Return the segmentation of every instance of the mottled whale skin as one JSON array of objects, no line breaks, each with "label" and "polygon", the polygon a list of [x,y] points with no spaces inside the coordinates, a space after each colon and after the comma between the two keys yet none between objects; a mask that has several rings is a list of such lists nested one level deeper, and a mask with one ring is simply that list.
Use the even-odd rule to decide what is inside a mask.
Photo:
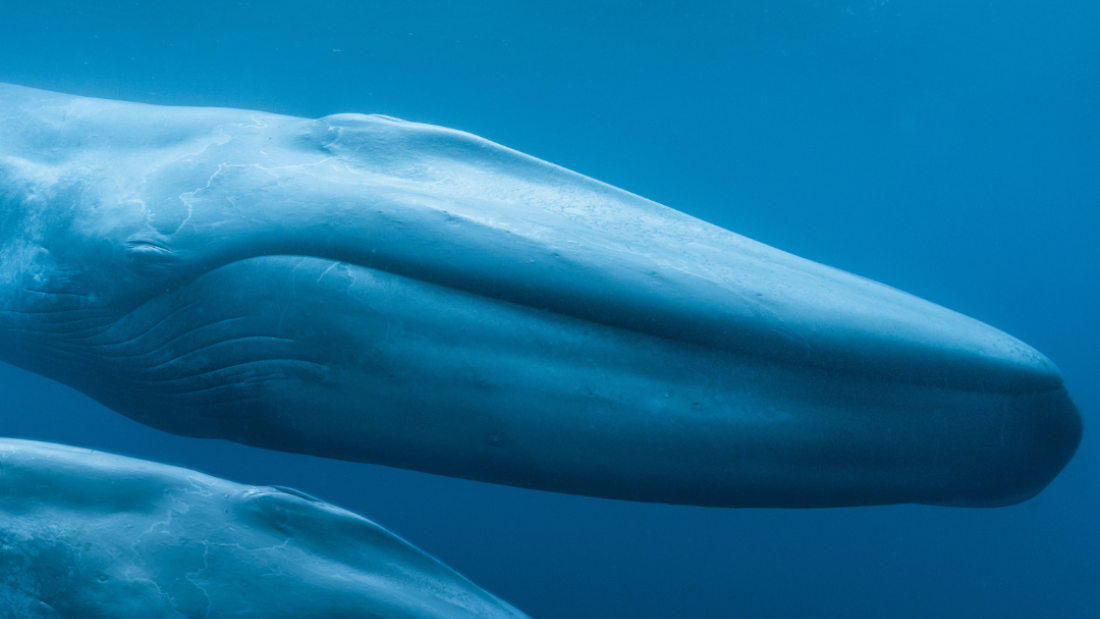
[{"label": "mottled whale skin", "polygon": [[477,587],[452,570],[369,520],[290,489],[241,485],[185,469],[73,447],[31,441],[0,439],[0,466],[3,477],[0,494],[0,619],[236,619],[522,619],[527,616]]},{"label": "mottled whale skin", "polygon": [[175,433],[538,489],[631,500],[718,506],[837,506],[897,503],[992,506],[1021,502],[1044,488],[1073,456],[1083,428],[1057,368],[1039,352],[992,327],[886,286],[784,253],[650,201],[462,132],[378,116],[343,114],[312,120],[244,110],[155,106],[86,98],[0,85],[0,358],[72,386],[133,419]]}]

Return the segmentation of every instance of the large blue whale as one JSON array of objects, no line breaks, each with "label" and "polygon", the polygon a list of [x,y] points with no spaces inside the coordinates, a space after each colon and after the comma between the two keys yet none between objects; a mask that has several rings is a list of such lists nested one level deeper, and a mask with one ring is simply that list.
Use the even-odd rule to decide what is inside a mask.
[{"label": "large blue whale", "polygon": [[632,500],[718,506],[836,506],[908,502],[990,507],[1023,501],[1043,489],[1073,456],[1083,428],[1057,368],[1039,352],[994,328],[886,286],[784,253],[626,192],[462,132],[384,117],[343,114],[312,120],[244,110],[154,106],[79,97],[0,85],[0,359],[56,379],[145,424],[179,434],[546,490]]}]

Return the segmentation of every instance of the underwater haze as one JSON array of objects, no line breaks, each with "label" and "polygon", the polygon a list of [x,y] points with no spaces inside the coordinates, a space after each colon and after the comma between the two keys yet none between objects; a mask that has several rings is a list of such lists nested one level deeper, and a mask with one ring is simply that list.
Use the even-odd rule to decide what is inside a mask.
[{"label": "underwater haze", "polygon": [[1095,617],[1100,606],[1100,445],[1094,431],[1100,408],[1100,114],[1100,5],[1082,0],[1060,3],[921,0],[522,3],[518,2],[75,2],[0,2],[0,81],[78,95],[158,104],[233,107],[315,118],[339,112],[375,113],[460,129],[609,183],[796,255],[874,279],[986,322],[1027,342],[1056,362],[1084,418],[1085,434],[1077,455],[1047,489],[1026,503],[992,510],[905,506],[816,510],[724,509],[642,504],[546,493],[174,436],[140,425],[55,382],[0,363],[0,436],[90,447],[193,469],[241,483],[293,487],[376,521],[535,619],[617,617]]}]

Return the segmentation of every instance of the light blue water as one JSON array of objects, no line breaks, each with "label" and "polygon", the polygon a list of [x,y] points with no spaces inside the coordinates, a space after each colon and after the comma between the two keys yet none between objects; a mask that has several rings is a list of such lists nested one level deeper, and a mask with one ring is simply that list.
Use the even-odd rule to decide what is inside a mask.
[{"label": "light blue water", "polygon": [[643,505],[548,494],[174,437],[137,425],[58,384],[0,365],[0,434],[96,447],[198,469],[240,482],[288,485],[368,515],[539,619],[601,617],[1095,617],[1100,611],[1100,447],[1094,431],[1100,409],[1100,243],[1100,5],[1082,0],[1048,3],[923,0],[519,3],[341,2],[18,2],[0,2],[0,81],[78,94],[156,103],[245,107],[313,117],[344,111],[375,112],[463,129],[613,184],[793,253],[882,281],[992,324],[1037,347],[1060,366],[1085,418],[1086,436],[1076,458],[1045,492],[1025,504],[990,511],[905,506],[817,511],[725,510]]}]

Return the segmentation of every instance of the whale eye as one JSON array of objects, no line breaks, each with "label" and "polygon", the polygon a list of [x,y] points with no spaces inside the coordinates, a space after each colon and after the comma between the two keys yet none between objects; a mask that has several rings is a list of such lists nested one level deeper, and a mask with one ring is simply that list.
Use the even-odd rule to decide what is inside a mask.
[{"label": "whale eye", "polygon": [[304,492],[292,488],[281,486],[268,486],[282,493],[291,495],[312,502],[321,503],[322,501]]},{"label": "whale eye", "polygon": [[144,240],[129,240],[124,244],[128,252],[140,254],[173,254],[172,250],[161,244],[152,241]]},{"label": "whale eye", "polygon": [[130,239],[124,243],[125,251],[134,269],[140,272],[158,271],[170,264],[178,261],[178,255],[166,245],[148,239]]}]

